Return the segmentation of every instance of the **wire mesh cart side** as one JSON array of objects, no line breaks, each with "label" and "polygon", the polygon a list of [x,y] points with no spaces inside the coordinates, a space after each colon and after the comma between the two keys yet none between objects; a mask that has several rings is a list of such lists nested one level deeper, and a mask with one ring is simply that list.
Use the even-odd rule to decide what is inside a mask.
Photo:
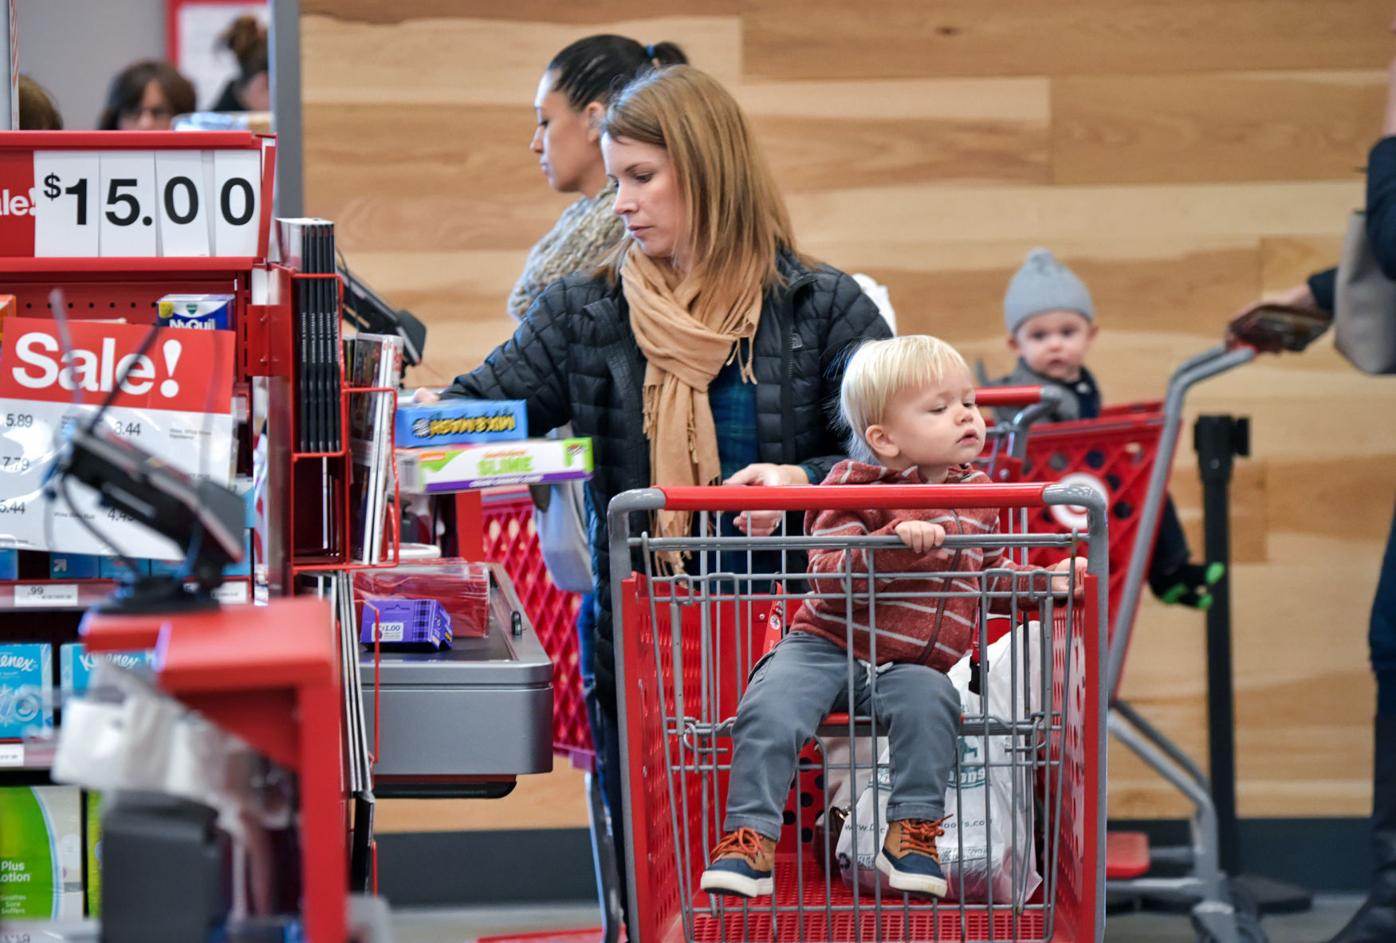
[{"label": "wire mesh cart side", "polygon": [[[1103,932],[1106,507],[1095,492],[1058,485],[885,486],[645,489],[620,495],[610,507],[614,603],[621,639],[617,658],[626,836],[630,860],[630,938],[644,941],[753,940],[1099,941]],[[719,836],[730,768],[731,725],[749,673],[804,604],[840,595],[805,569],[801,552],[836,546],[887,550],[902,546],[896,537],[732,537],[709,525],[709,514],[757,510],[888,508],[997,509],[1002,534],[948,536],[946,548],[995,547],[1014,560],[1047,543],[1080,549],[1089,561],[1080,596],[1049,591],[1047,576],[999,568],[926,574],[871,572],[845,579],[849,599],[872,602],[866,633],[876,663],[878,593],[885,607],[972,596],[968,612],[978,609],[976,646],[986,697],[963,697],[959,754],[945,806],[965,810],[962,782],[1008,782],[1012,803],[986,806],[974,827],[1012,840],[981,844],[984,871],[1007,883],[972,884],[965,824],[940,842],[942,855],[961,863],[947,900],[915,899],[860,878],[859,813],[878,832],[878,785],[890,769],[886,756],[857,758],[884,730],[875,713],[877,672],[866,673],[874,697],[853,714],[829,714],[801,755],[776,854],[776,891],[772,897],[740,902],[702,893],[697,881]],[[829,780],[843,771],[850,789],[866,793],[841,833],[853,852],[831,855]],[[1085,508],[1089,527],[1069,535],[1037,535],[1009,525],[1032,521],[1031,510],[1056,504]],[[659,540],[645,534],[647,514],[662,508],[692,511],[699,522],[694,537]],[[992,676],[1009,675],[1012,705],[995,702]],[[679,573],[654,566],[655,554],[687,554]],[[992,663],[983,655],[998,636],[1007,661]],[[1029,885],[1020,878],[1024,859],[1042,863]],[[857,746],[848,758],[833,758],[839,739]],[[996,760],[973,759],[979,747],[997,745]],[[1012,820],[994,833],[992,816]],[[849,676],[862,664],[849,655]]]}]

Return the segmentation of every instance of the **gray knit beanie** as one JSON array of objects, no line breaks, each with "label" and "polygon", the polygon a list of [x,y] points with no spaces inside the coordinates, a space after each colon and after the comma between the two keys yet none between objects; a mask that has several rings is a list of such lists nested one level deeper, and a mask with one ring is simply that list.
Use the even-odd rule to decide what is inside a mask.
[{"label": "gray knit beanie", "polygon": [[1004,298],[1005,327],[1012,336],[1024,322],[1035,315],[1051,310],[1064,309],[1078,312],[1089,320],[1093,320],[1093,303],[1087,286],[1068,268],[1059,262],[1049,249],[1038,247],[1029,252],[1023,265],[1012,277]]}]

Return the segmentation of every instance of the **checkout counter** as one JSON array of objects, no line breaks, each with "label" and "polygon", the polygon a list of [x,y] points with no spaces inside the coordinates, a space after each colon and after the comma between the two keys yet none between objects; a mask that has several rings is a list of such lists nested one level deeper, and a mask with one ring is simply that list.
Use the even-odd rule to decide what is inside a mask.
[{"label": "checkout counter", "polygon": [[360,654],[360,668],[366,726],[372,739],[376,731],[374,789],[377,798],[499,798],[513,790],[518,775],[549,772],[552,768],[553,668],[503,566],[491,563],[488,630],[483,637],[456,637],[452,649],[430,653],[381,651],[377,666],[371,646]]}]

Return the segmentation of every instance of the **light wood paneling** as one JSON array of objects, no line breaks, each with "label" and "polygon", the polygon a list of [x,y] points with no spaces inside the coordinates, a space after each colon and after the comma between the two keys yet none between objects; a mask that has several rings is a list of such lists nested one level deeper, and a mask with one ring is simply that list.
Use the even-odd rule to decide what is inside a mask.
[{"label": "light wood paneling", "polygon": [[1372,129],[1379,126],[1385,101],[1386,73],[1371,70],[1342,72],[1206,73],[1175,75],[1063,77],[1052,82],[1053,171],[1055,183],[1103,183],[1350,179],[1372,143]]},{"label": "light wood paneling", "polygon": [[[997,373],[1009,368],[1000,303],[1008,278],[1032,246],[1049,245],[1090,284],[1102,332],[1090,360],[1109,401],[1159,398],[1172,366],[1219,341],[1226,318],[1260,292],[1283,290],[1336,259],[1348,213],[1364,201],[1360,165],[1378,130],[1385,66],[1395,51],[1385,0],[1001,0],[887,0],[851,5],[833,0],[726,0],[656,9],[626,0],[561,7],[536,1],[309,1],[303,23],[307,211],[335,218],[349,263],[389,300],[422,316],[431,328],[427,366],[412,379],[438,383],[473,365],[514,329],[503,304],[529,249],[569,200],[548,190],[527,147],[536,82],[547,60],[568,41],[602,30],[679,42],[739,97],[787,196],[803,250],[850,271],[866,271],[889,286],[902,329],[940,334]],[[1302,357],[1267,358],[1199,387],[1191,398],[1171,489],[1194,547],[1201,545],[1200,493],[1189,423],[1204,411],[1251,416],[1254,453],[1236,464],[1232,515],[1238,767],[1241,808],[1246,815],[1364,815],[1369,804],[1372,689],[1365,648],[1367,613],[1396,492],[1396,385],[1358,375],[1323,340]],[[1199,761],[1205,759],[1203,616],[1144,599],[1123,692]],[[387,828],[584,826],[580,778],[566,771],[523,782],[508,803],[385,804]],[[1111,814],[1153,817],[1183,811],[1179,798],[1119,748],[1110,757]]]},{"label": "light wood paneling", "polygon": [[1383,66],[1393,53],[1385,30],[1393,11],[1383,0],[1197,0],[1073,0],[1055,3],[1038,0],[1000,0],[987,9],[979,0],[878,0],[856,4],[835,0],[756,0],[744,20],[745,74],[755,79],[871,79],[896,77],[1180,73],[1223,70],[1354,68]]}]

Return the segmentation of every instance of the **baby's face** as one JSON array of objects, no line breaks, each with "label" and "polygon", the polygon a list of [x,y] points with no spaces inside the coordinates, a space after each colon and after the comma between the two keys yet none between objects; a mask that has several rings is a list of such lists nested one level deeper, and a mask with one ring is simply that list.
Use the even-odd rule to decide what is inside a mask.
[{"label": "baby's face", "polygon": [[1021,325],[1009,341],[1009,346],[1019,354],[1030,369],[1055,380],[1073,382],[1080,378],[1081,369],[1097,332],[1097,325],[1076,311],[1057,309],[1035,315]]},{"label": "baby's face", "polygon": [[[966,369],[956,369],[940,383],[919,386],[900,391],[888,406],[884,423],[869,430],[868,441],[881,461],[889,467],[901,468],[911,464],[917,464],[930,481],[940,481],[947,467],[972,462],[981,453],[985,435],[985,422],[976,405],[973,379]],[[881,435],[872,434],[879,427]]]}]

